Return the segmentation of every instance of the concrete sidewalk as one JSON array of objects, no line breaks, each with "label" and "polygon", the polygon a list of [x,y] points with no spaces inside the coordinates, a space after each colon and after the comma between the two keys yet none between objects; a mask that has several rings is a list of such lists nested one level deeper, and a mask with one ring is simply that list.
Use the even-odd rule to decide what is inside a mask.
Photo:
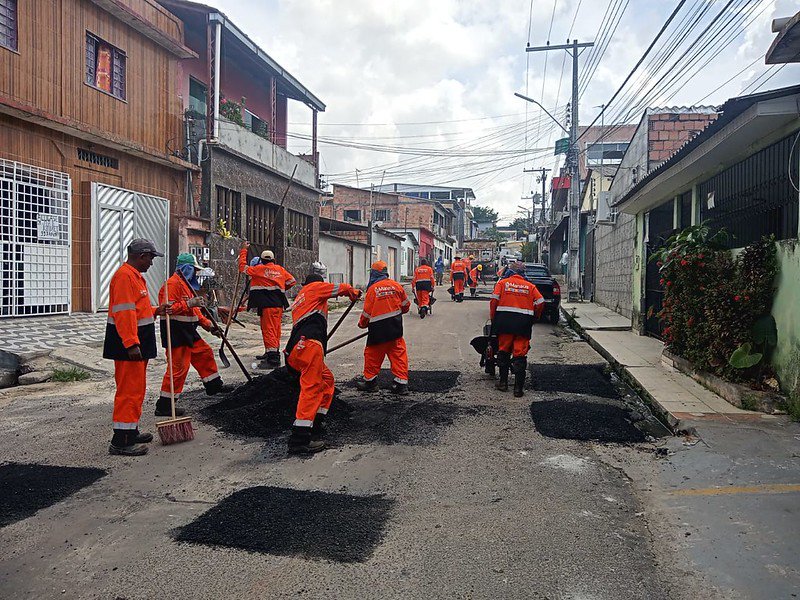
[{"label": "concrete sidewalk", "polygon": [[584,336],[591,345],[616,367],[627,380],[644,396],[675,431],[683,428],[682,423],[700,420],[737,421],[770,420],[773,416],[739,409],[684,374],[662,363],[663,343],[653,338],[639,335],[631,331],[630,321],[611,310],[593,303],[562,303],[562,309],[570,324]]}]

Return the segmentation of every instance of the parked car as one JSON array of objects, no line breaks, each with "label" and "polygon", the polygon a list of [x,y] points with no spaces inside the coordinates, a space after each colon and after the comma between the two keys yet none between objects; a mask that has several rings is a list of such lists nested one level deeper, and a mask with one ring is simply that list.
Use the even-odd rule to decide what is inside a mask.
[{"label": "parked car", "polygon": [[525,278],[535,284],[537,288],[545,300],[545,306],[543,317],[547,319],[553,324],[559,323],[559,310],[561,295],[561,291],[559,283],[554,279],[546,265],[538,263],[525,263]]}]

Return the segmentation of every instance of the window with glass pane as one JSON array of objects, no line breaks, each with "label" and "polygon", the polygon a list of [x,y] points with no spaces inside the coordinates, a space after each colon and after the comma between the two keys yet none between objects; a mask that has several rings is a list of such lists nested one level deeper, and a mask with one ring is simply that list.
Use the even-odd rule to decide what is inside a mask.
[{"label": "window with glass pane", "polygon": [[17,0],[0,0],[0,46],[8,48],[12,50],[17,50],[18,44],[17,21]]},{"label": "window with glass pane", "polygon": [[121,100],[126,100],[126,56],[123,51],[87,32],[86,37],[86,69],[85,82],[89,85],[112,95]]}]

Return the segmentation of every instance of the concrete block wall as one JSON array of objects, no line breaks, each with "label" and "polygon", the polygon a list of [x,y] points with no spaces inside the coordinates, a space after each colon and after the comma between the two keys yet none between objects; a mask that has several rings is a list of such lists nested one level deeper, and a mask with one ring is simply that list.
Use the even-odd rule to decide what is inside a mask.
[{"label": "concrete block wall", "polygon": [[632,318],[632,301],[634,246],[636,230],[636,217],[622,213],[618,217],[617,222],[613,225],[598,225],[595,230],[596,268],[594,301],[627,317]]}]

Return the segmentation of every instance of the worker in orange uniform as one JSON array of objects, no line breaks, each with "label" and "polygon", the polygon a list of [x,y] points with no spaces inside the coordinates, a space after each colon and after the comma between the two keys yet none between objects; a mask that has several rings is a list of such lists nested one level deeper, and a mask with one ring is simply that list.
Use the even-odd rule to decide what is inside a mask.
[{"label": "worker in orange uniform", "polygon": [[260,320],[265,353],[256,358],[265,359],[270,367],[280,367],[280,349],[281,323],[284,309],[289,307],[285,292],[296,284],[295,278],[281,266],[275,263],[273,251],[266,250],[261,253],[261,264],[254,266],[248,266],[247,259],[247,252],[250,244],[246,240],[241,247],[239,258],[239,271],[251,277],[248,308],[257,310]]},{"label": "worker in orange uniform", "polygon": [[387,264],[381,260],[371,265],[370,279],[364,302],[364,308],[359,320],[358,327],[369,331],[365,348],[363,380],[357,383],[357,388],[362,391],[373,392],[379,388],[377,378],[384,360],[388,356],[394,378],[392,392],[402,395],[408,394],[408,361],[406,345],[403,336],[403,316],[410,310],[410,302],[401,284],[389,278]]},{"label": "worker in orange uniform", "polygon": [[507,267],[506,276],[497,282],[491,295],[490,310],[490,318],[492,322],[492,333],[496,335],[498,344],[497,363],[500,373],[496,388],[507,392],[509,368],[514,372],[514,397],[522,397],[527,367],[527,354],[530,348],[530,341],[534,321],[540,317],[544,308],[544,298],[534,284],[524,278],[524,263],[516,262]]},{"label": "worker in orange uniform", "polygon": [[324,362],[327,345],[327,327],[328,299],[346,295],[352,302],[361,297],[361,291],[347,284],[326,283],[320,272],[325,268],[318,263],[313,263],[311,273],[307,277],[292,306],[293,327],[285,351],[287,369],[299,374],[301,390],[296,410],[296,416],[288,443],[288,453],[313,453],[324,449],[323,432],[323,423],[333,398],[335,382],[333,375]]},{"label": "worker in orange uniform", "polygon": [[[182,392],[190,366],[194,367],[200,376],[207,395],[215,395],[223,389],[223,383],[219,374],[213,351],[207,342],[202,339],[197,330],[199,326],[217,336],[221,336],[221,332],[213,326],[211,321],[203,315],[200,309],[205,305],[204,299],[192,292],[201,288],[195,273],[201,267],[192,253],[182,253],[177,256],[175,273],[171,276],[159,292],[159,300],[162,304],[168,300],[172,303],[170,322],[171,343],[172,347],[171,356],[167,355],[167,369],[162,382],[160,395],[155,407],[155,416],[172,416],[170,393],[173,388],[176,402]],[[162,347],[167,348],[167,324],[165,319],[160,319],[160,326]],[[176,416],[182,416],[185,412],[183,408],[176,407]]]},{"label": "worker in orange uniform", "polygon": [[482,271],[483,267],[480,263],[470,270],[469,275],[469,280],[470,296],[474,298],[477,294],[478,279],[482,279]]},{"label": "worker in orange uniform", "polygon": [[453,290],[453,300],[462,303],[467,274],[466,264],[464,262],[459,256],[456,256],[451,266],[451,272],[450,277]]},{"label": "worker in orange uniform", "polygon": [[154,308],[151,303],[143,273],[149,269],[155,257],[165,256],[156,249],[152,241],[144,239],[134,239],[127,248],[128,259],[115,273],[110,281],[108,315],[102,357],[114,360],[114,374],[116,386],[113,413],[113,435],[109,448],[111,455],[138,456],[146,454],[148,449],[144,444],[151,442],[153,438],[152,433],[139,433],[139,422],[146,391],[146,369],[149,360],[157,355],[154,316],[164,315],[171,311],[169,304],[162,304]]},{"label": "worker in orange uniform", "polygon": [[420,318],[424,318],[430,311],[433,300],[432,295],[435,288],[435,275],[433,269],[429,265],[427,259],[420,259],[420,266],[415,269],[411,285],[417,301]]}]

